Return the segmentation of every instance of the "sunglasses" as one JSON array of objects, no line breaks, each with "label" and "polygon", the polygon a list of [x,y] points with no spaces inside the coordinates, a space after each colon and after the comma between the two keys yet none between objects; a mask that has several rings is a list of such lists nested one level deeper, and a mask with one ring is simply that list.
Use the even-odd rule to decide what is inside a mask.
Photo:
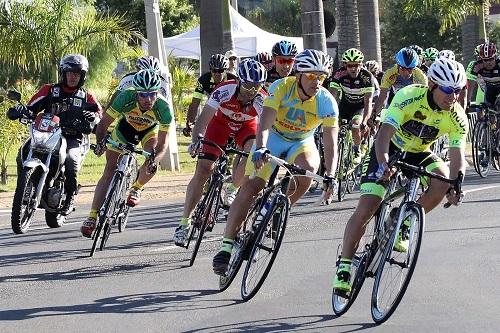
[{"label": "sunglasses", "polygon": [[213,73],[217,73],[221,74],[225,72],[227,70],[223,69],[211,69],[212,74]]},{"label": "sunglasses", "polygon": [[413,71],[413,68],[410,68],[399,66],[399,69],[406,72],[410,72]]},{"label": "sunglasses", "polygon": [[279,64],[285,64],[292,65],[294,62],[294,58],[286,59],[288,58],[276,58],[276,63]]},{"label": "sunglasses", "polygon": [[452,94],[459,95],[462,90],[462,88],[455,88],[442,86],[438,86],[439,90],[448,95]]},{"label": "sunglasses", "polygon": [[230,57],[229,59],[230,61],[234,61],[238,59],[235,57]]},{"label": "sunglasses", "polygon": [[495,60],[495,57],[491,57],[489,58],[483,58],[482,60],[485,62],[490,62]]},{"label": "sunglasses", "polygon": [[142,92],[137,92],[138,96],[143,98],[154,97],[158,94],[157,93],[156,91],[152,91],[148,92],[140,91]]},{"label": "sunglasses", "polygon": [[245,91],[251,92],[252,93],[256,93],[261,89],[261,85],[255,86],[255,84],[249,83],[244,83],[244,82],[240,84],[241,89]]},{"label": "sunglasses", "polygon": [[362,65],[360,63],[356,63],[354,64],[346,64],[346,67],[349,68],[358,68]]},{"label": "sunglasses", "polygon": [[305,77],[309,80],[311,81],[316,80],[321,81],[321,82],[325,80],[327,76],[326,74],[322,74],[308,73],[304,73]]}]

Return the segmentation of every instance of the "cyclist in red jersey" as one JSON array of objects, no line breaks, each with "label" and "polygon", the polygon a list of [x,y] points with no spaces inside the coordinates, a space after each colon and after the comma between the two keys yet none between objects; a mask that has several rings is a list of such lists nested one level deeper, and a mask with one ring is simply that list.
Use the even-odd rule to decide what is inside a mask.
[{"label": "cyclist in red jersey", "polygon": [[[207,140],[217,143],[221,147],[226,145],[229,137],[234,137],[235,142],[239,149],[249,152],[255,140],[257,125],[257,118],[262,111],[264,97],[268,95],[263,88],[267,75],[266,71],[263,65],[253,59],[245,59],[238,67],[238,74],[239,80],[231,80],[219,84],[210,96],[193,129],[192,138],[192,143],[189,147],[190,153],[194,155],[198,146],[198,140],[200,133]],[[197,203],[202,197],[203,187],[210,175],[215,163],[221,153],[218,149],[207,145],[202,145],[194,175],[187,188],[183,214],[179,226],[175,229],[174,240],[176,245],[183,247],[188,236],[191,224],[191,216]],[[234,195],[244,178],[244,168],[247,160],[243,157],[233,175],[233,189]]]}]

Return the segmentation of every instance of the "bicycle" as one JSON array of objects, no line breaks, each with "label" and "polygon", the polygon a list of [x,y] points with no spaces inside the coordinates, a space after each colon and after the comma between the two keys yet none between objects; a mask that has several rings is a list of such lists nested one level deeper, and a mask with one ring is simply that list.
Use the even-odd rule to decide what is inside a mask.
[{"label": "bicycle", "polygon": [[338,141],[338,149],[339,155],[337,167],[337,172],[338,188],[337,197],[339,202],[343,201],[344,198],[347,193],[353,193],[355,187],[359,184],[359,180],[361,175],[361,165],[354,165],[352,158],[353,156],[353,143],[351,129],[351,124],[346,119],[342,119],[339,130]]},{"label": "bicycle", "polygon": [[230,138],[225,148],[211,141],[205,140],[200,137],[199,143],[209,145],[220,150],[222,154],[215,163],[214,169],[207,183],[207,189],[202,199],[197,205],[193,214],[193,224],[185,247],[187,250],[192,239],[196,236],[196,242],[191,255],[190,266],[193,265],[203,238],[206,231],[212,231],[218,219],[219,211],[222,206],[222,199],[221,195],[224,184],[229,182],[231,178],[230,173],[228,176],[229,154],[236,154],[240,156],[248,157],[248,153],[233,148],[233,138]]},{"label": "bicycle", "polygon": [[[323,129],[321,124],[316,130],[314,133],[314,138],[315,144],[319,153],[320,159],[320,164],[317,173],[318,175],[323,177],[325,175],[326,167],[324,154],[323,133]],[[314,179],[309,189],[310,194],[311,193],[315,193],[319,186],[320,186],[320,182]]]},{"label": "bicycle", "polygon": [[486,103],[482,103],[480,104],[471,104],[468,110],[468,113],[477,113],[478,117],[473,129],[472,142],[472,150],[473,164],[476,171],[483,179],[489,174],[491,164],[496,170],[500,171],[500,129],[498,126],[496,112],[489,109]]},{"label": "bicycle", "polygon": [[[224,275],[219,277],[219,287],[222,292],[229,287],[237,274],[245,259],[247,262],[243,276],[241,288],[241,296],[243,300],[247,301],[254,297],[263,284],[272,266],[281,245],[289,216],[290,202],[286,194],[291,180],[296,175],[300,175],[323,181],[323,177],[294,165],[267,153],[268,160],[276,166],[266,186],[257,198],[242,225],[234,242],[232,254],[227,271]],[[280,166],[287,170],[285,176],[276,181]]]},{"label": "bicycle", "polygon": [[[365,244],[359,247],[353,259],[351,267],[351,293],[343,293],[333,290],[332,295],[332,305],[334,313],[338,316],[343,315],[355,301],[366,278],[375,277],[371,299],[371,315],[375,323],[380,324],[386,321],[394,312],[402,299],[407,288],[415,268],[422,241],[425,216],[423,209],[416,201],[420,184],[420,176],[425,176],[443,181],[452,185],[456,193],[461,193],[461,186],[463,179],[463,175],[460,171],[456,179],[450,179],[434,173],[426,171],[424,167],[418,167],[399,161],[403,154],[396,154],[391,160],[389,165],[398,167],[400,172],[404,172],[409,180],[403,187],[397,189],[397,178],[394,174],[389,183],[386,196],[367,226],[364,238]],[[397,252],[393,250],[398,235],[404,222],[409,222],[409,248],[407,252]],[[401,204],[391,210],[395,201],[403,197]],[[447,203],[443,206],[447,209],[451,205]],[[384,288],[384,284],[388,285]]]},{"label": "bicycle", "polygon": [[[92,237],[93,243],[90,253],[90,258],[94,255],[99,239],[101,240],[99,248],[102,252],[108,240],[111,232],[111,226],[118,222],[118,228],[119,232],[124,231],[128,221],[129,207],[126,203],[127,192],[131,185],[136,180],[138,170],[136,157],[133,154],[139,154],[150,159],[154,159],[154,153],[150,153],[143,150],[136,149],[132,143],[124,144],[117,142],[108,137],[104,140],[115,148],[122,150],[112,179],[106,193],[106,197],[98,213],[96,229]],[[96,145],[91,145],[91,148],[95,150]]]}]

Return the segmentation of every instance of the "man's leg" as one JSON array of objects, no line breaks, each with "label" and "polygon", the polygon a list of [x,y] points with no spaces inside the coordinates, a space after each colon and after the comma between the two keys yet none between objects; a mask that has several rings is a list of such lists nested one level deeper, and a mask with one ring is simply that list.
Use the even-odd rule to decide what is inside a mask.
[{"label": "man's leg", "polygon": [[92,233],[95,228],[98,211],[105,199],[106,193],[115,171],[120,153],[111,149],[107,149],[105,154],[106,158],[106,164],[102,176],[98,182],[95,189],[94,196],[90,212],[88,217],[83,223],[80,230],[81,230],[83,236],[91,238]]},{"label": "man's leg", "polygon": [[[227,206],[230,206],[234,200],[240,187],[247,178],[244,176],[245,172],[245,168],[247,160],[247,157],[241,156],[235,156],[235,160],[233,164],[233,172],[232,183],[227,186],[226,193],[224,201]],[[252,138],[245,141],[243,147],[237,147],[241,149],[246,152],[250,152],[251,149],[255,141],[256,140]]]},{"label": "man's leg", "polygon": [[65,161],[65,181],[66,199],[62,210],[62,214],[67,215],[71,213],[74,209],[74,200],[77,190],[78,184],[77,177],[83,160],[81,143],[75,139],[67,139],[67,155]]},{"label": "man's leg", "polygon": [[[320,162],[319,154],[316,149],[308,149],[302,152],[301,152],[294,158],[292,162],[302,168],[309,171],[314,172],[318,169]],[[309,188],[312,182],[311,178],[303,176],[295,176],[293,182],[290,182],[290,186],[289,193],[291,193],[290,200],[292,205],[300,199]]]},{"label": "man's leg", "polygon": [[[148,173],[148,160],[147,158],[140,168],[138,173],[138,177],[132,185],[127,200],[127,204],[132,207],[138,205],[140,201],[141,195],[145,185],[152,179],[155,173]],[[153,136],[146,141],[143,145],[143,149],[148,152],[152,152],[155,148],[157,143],[157,137]]]}]

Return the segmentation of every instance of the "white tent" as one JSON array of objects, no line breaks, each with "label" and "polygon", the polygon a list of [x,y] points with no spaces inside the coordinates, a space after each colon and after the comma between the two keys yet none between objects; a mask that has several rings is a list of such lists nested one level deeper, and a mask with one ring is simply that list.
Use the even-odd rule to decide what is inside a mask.
[{"label": "white tent", "polygon": [[[287,37],[273,34],[261,29],[239,14],[234,8],[230,6],[231,24],[232,34],[234,45],[234,49],[239,56],[248,57],[264,51],[271,52],[272,47],[276,42],[286,39],[295,43],[299,52],[303,50],[303,42],[302,37]],[[167,56],[171,56],[183,58],[201,59],[200,36],[200,27],[198,26],[191,31],[167,38],[163,38]]]}]

